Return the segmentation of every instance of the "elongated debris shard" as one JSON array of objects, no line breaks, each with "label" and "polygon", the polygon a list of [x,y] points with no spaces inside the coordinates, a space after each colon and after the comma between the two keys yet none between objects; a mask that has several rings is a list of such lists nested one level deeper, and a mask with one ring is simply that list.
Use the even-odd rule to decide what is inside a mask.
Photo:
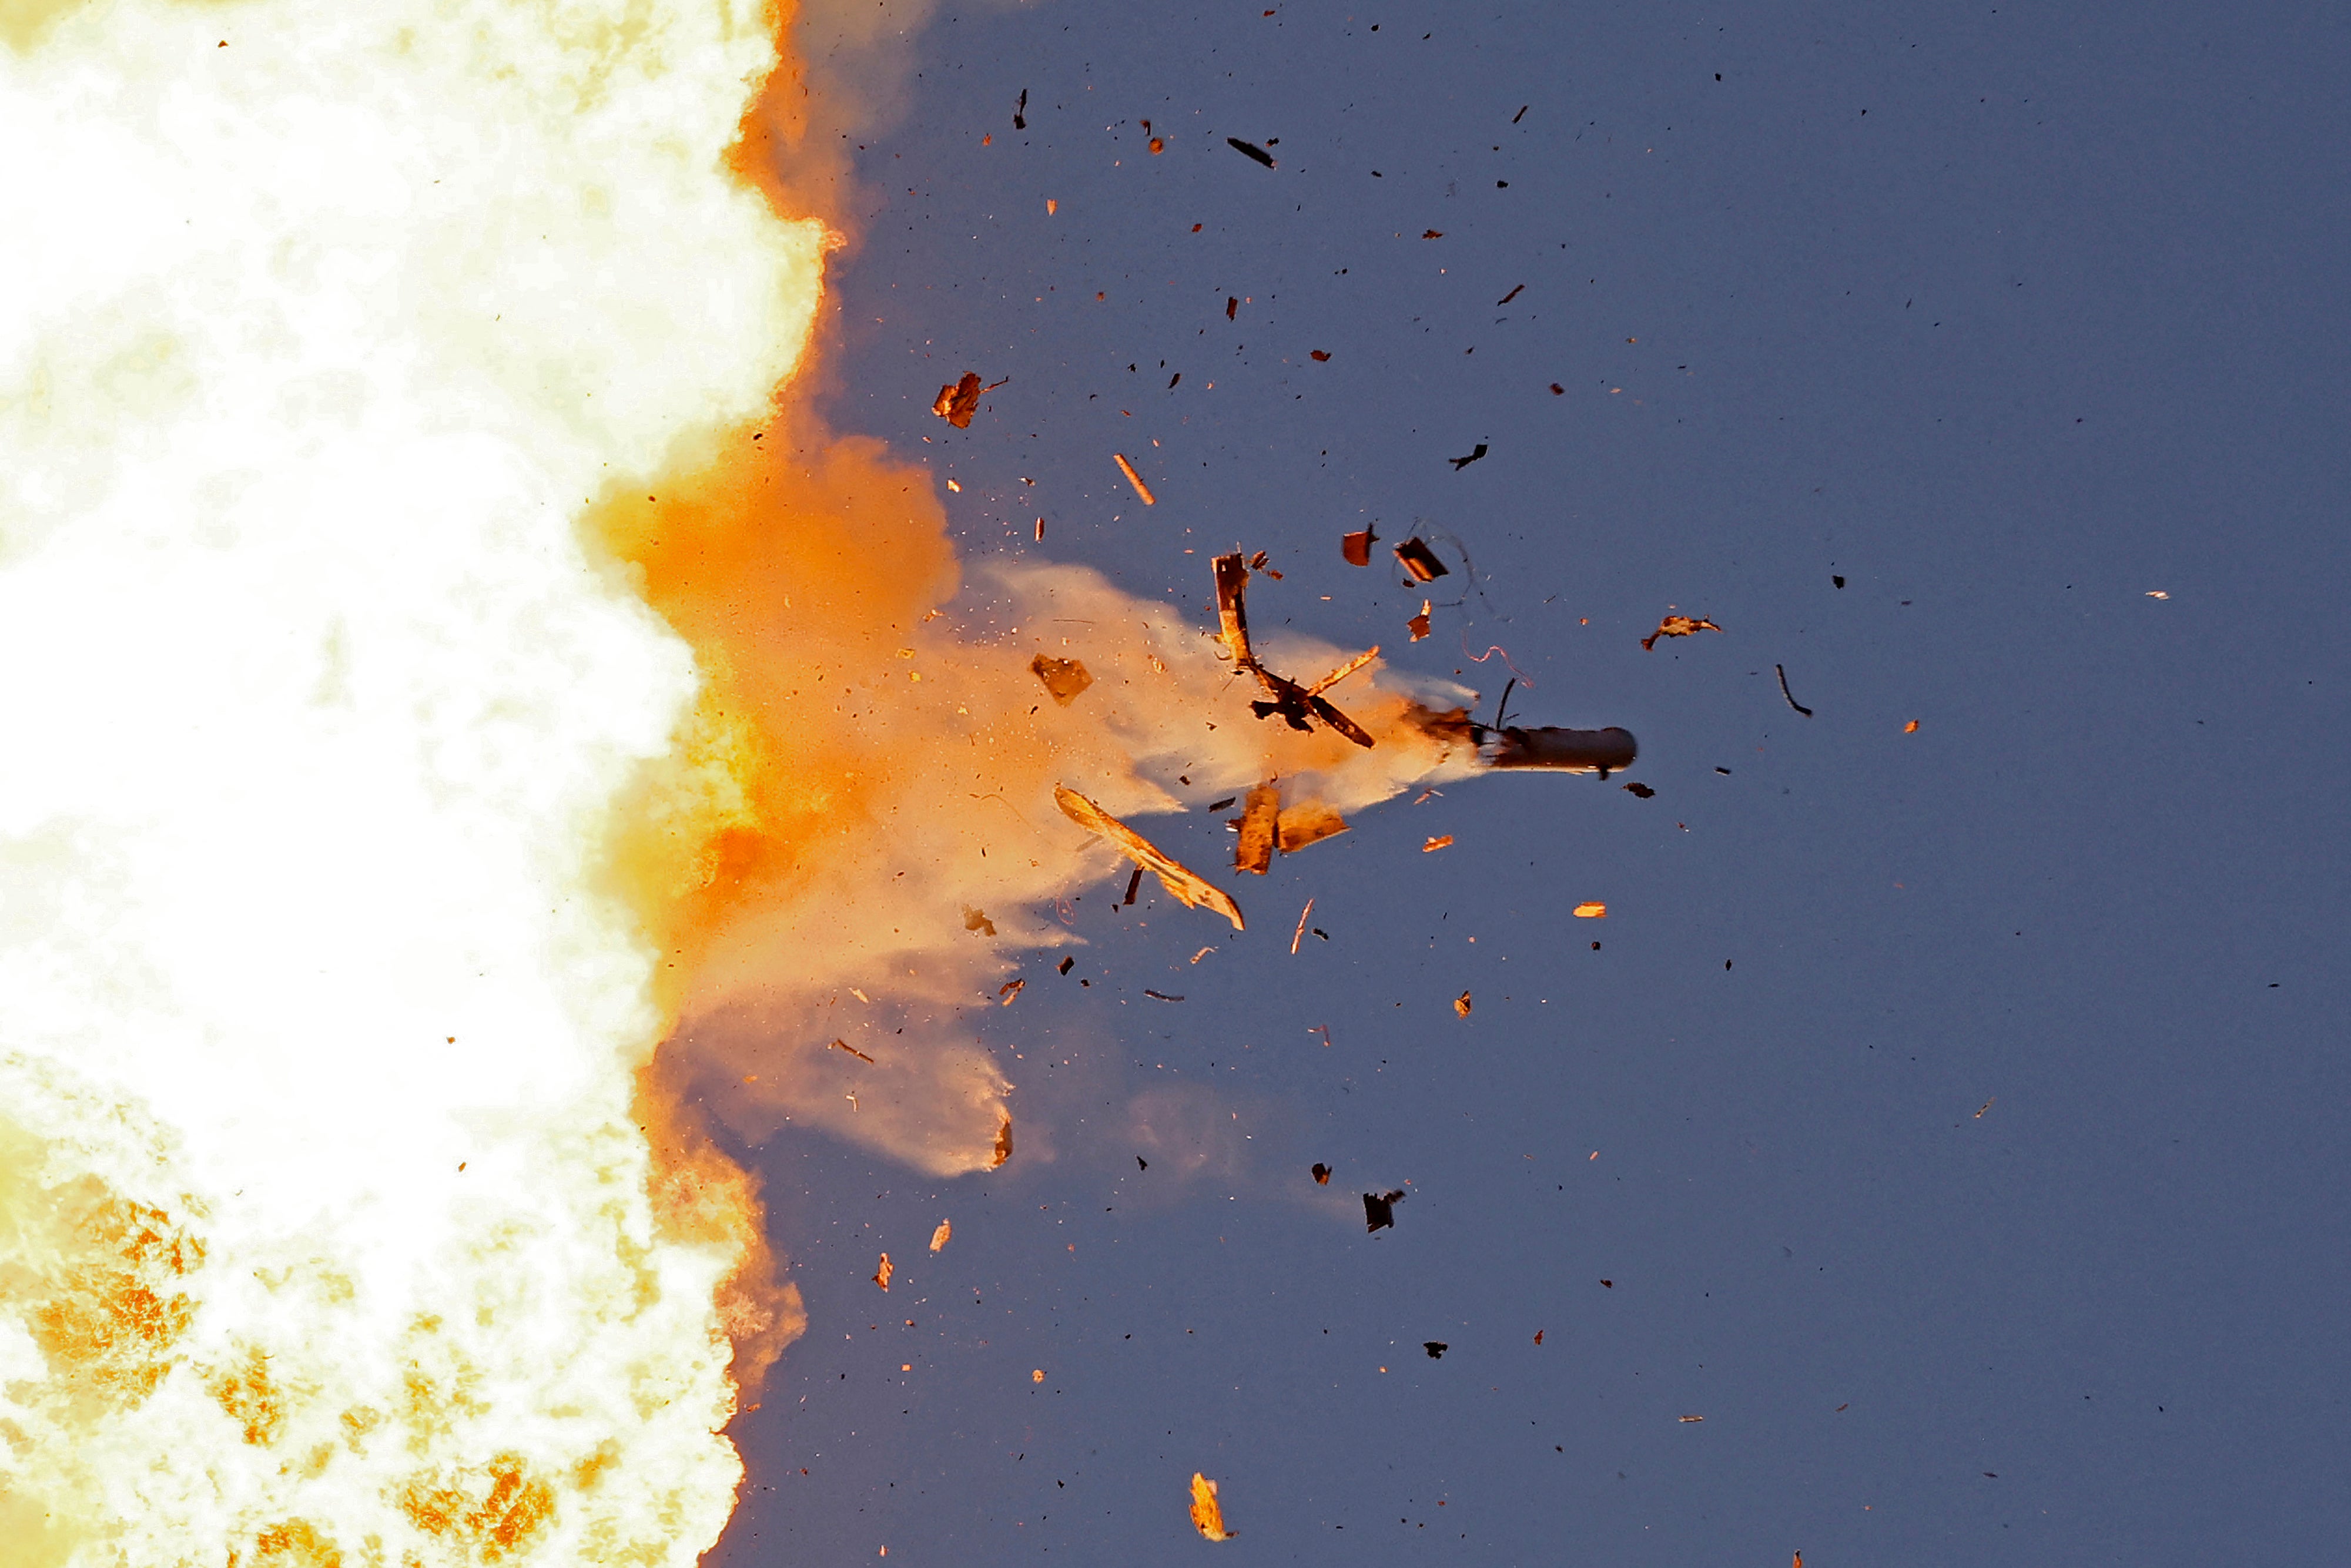
[{"label": "elongated debris shard", "polygon": [[1170,894],[1189,907],[1207,907],[1225,915],[1237,930],[1245,928],[1242,914],[1230,896],[1172,859],[1087,797],[1057,784],[1053,795],[1061,811],[1082,827],[1106,840],[1156,875]]}]

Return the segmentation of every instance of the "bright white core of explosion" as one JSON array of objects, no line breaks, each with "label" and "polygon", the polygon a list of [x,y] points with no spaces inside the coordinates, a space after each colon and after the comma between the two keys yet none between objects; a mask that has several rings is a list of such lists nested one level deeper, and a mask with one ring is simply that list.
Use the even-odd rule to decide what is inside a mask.
[{"label": "bright white core of explosion", "polygon": [[805,343],[820,288],[821,228],[778,223],[719,163],[772,54],[758,7],[654,0],[344,0],[338,5],[89,5],[0,56],[7,243],[0,254],[0,1540],[11,1564],[691,1563],[724,1523],[740,1467],[717,1428],[733,1408],[712,1291],[734,1258],[656,1236],[631,1074],[655,1042],[648,952],[584,881],[598,814],[692,701],[688,650],[584,560],[572,520],[608,480],[653,471],[682,433],[757,415]]}]

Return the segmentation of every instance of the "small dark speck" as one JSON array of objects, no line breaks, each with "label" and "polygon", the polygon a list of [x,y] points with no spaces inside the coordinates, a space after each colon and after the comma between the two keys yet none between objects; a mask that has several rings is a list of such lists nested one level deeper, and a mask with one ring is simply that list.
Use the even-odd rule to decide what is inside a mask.
[{"label": "small dark speck", "polygon": [[1714,770],[1719,774],[1726,776],[1729,776],[1731,770],[1719,766]]}]

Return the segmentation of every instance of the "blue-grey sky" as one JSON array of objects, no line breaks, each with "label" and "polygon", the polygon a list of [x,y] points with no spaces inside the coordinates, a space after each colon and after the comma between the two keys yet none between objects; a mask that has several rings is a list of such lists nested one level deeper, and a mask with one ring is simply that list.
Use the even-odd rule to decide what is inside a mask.
[{"label": "blue-grey sky", "polygon": [[[1079,6],[935,16],[919,37],[903,121],[858,150],[866,227],[835,273],[831,418],[934,465],[968,561],[1003,551],[1097,566],[1132,591],[1201,609],[1212,548],[1271,551],[1251,612],[1499,695],[1510,664],[1520,722],[1629,727],[1650,800],[1590,778],[1497,777],[1375,810],[1244,891],[1254,929],[1099,888],[1071,906],[1087,947],[988,1020],[1036,1153],[951,1185],[789,1131],[754,1151],[811,1324],[738,1427],[752,1479],[716,1562],[1179,1563],[1786,1563],[2323,1562],[2351,1515],[2342,970],[2345,737],[2346,15],[2321,6],[1278,5]],[[1405,643],[1422,591],[1339,559],[1343,531],[1437,538],[1457,563],[1428,642]],[[1184,1516],[1193,1470],[1219,1479],[1235,1542],[1207,1546]],[[961,434],[928,413],[942,381],[1010,377]],[[1180,859],[1216,863],[1228,841],[1211,821],[1150,824]],[[1366,1235],[1357,1192],[1409,1184],[1393,1230]],[[1669,606],[1723,629],[1641,648]],[[1107,454],[1135,454],[1161,504],[1138,507]],[[868,1281],[882,1249],[913,1261],[887,1297]],[[1325,939],[1285,940],[1306,897]]]}]

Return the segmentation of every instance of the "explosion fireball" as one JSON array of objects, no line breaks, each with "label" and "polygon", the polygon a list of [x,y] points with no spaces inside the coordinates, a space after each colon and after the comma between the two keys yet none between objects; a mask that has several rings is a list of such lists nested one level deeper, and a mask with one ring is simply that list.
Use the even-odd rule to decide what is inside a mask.
[{"label": "explosion fireball", "polygon": [[[724,1428],[739,1392],[800,1326],[797,1296],[773,1281],[753,1186],[678,1110],[696,1092],[748,1136],[790,1118],[946,1175],[1000,1164],[1013,1147],[1010,1082],[953,1014],[987,1000],[1010,951],[1062,939],[1033,908],[1115,862],[1052,805],[1064,782],[1118,814],[1171,810],[1176,758],[1201,799],[1280,778],[1290,798],[1344,811],[1478,764],[1475,743],[1402,691],[1359,682],[1347,709],[1375,744],[1264,722],[1203,629],[1078,569],[992,564],[965,586],[927,474],[824,428],[792,390],[820,301],[828,229],[799,195],[827,175],[773,102],[778,18],[718,0],[372,0],[348,5],[100,3],[0,9],[0,106],[17,235],[0,268],[0,722],[16,744],[0,798],[0,1529],[11,1565],[689,1563],[718,1536],[742,1472]],[[1039,653],[1092,672],[1074,706],[1050,698],[1029,666]],[[1336,666],[1341,650],[1272,643],[1282,668]]]}]

